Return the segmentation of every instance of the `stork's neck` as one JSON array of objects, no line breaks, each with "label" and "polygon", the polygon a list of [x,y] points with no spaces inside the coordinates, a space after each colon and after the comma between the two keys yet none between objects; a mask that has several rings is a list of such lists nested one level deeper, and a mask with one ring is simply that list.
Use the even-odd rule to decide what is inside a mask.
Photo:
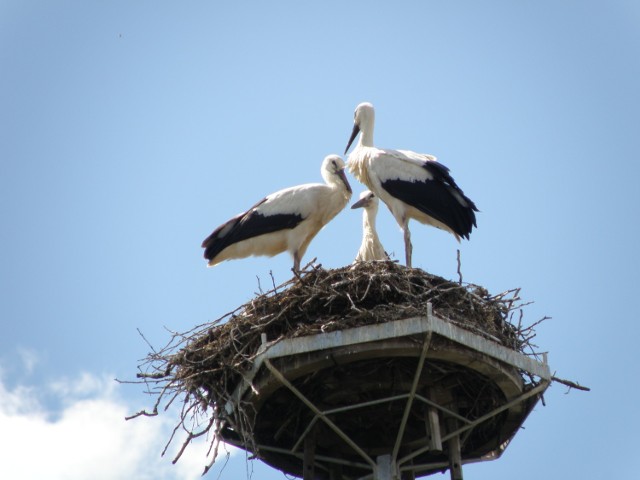
[{"label": "stork's neck", "polygon": [[377,237],[376,225],[377,209],[366,208],[363,213],[363,229],[365,236]]},{"label": "stork's neck", "polygon": [[358,146],[370,147],[374,147],[373,140],[373,133],[374,127],[373,123],[369,124],[366,124],[361,127],[361,133]]}]

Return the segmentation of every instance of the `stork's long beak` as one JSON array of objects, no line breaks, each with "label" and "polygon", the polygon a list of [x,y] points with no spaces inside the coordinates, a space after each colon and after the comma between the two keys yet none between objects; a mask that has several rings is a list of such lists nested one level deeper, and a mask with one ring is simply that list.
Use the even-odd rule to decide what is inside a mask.
[{"label": "stork's long beak", "polygon": [[365,197],[360,199],[351,206],[351,209],[361,208],[365,207],[370,199],[367,197]]},{"label": "stork's long beak", "polygon": [[343,182],[345,185],[345,186],[349,193],[352,193],[352,189],[344,171],[344,169],[342,169],[337,172],[340,178]]},{"label": "stork's long beak", "polygon": [[357,123],[354,123],[354,127],[346,148],[344,154],[346,154],[354,140],[360,131],[360,129]]}]

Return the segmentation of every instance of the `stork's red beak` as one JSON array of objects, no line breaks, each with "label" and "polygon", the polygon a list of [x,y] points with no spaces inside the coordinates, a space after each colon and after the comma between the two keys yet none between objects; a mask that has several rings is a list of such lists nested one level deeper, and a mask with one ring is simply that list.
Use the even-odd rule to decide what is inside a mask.
[{"label": "stork's red beak", "polygon": [[349,140],[346,148],[344,154],[346,154],[354,140],[360,131],[360,129],[357,123],[354,123],[353,131]]}]

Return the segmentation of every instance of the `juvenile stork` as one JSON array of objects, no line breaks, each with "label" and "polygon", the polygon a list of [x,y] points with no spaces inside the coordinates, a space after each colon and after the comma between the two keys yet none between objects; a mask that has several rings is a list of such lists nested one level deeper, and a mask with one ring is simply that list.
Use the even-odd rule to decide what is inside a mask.
[{"label": "juvenile stork", "polygon": [[363,236],[361,246],[353,263],[361,262],[383,260],[390,260],[384,249],[379,239],[376,228],[376,219],[379,202],[377,197],[370,191],[366,190],[360,194],[359,200],[351,206],[352,209],[363,208]]},{"label": "juvenile stork", "polygon": [[355,109],[353,130],[345,150],[346,154],[357,135],[361,134],[357,146],[349,156],[348,163],[349,169],[359,181],[363,183],[386,204],[404,233],[406,265],[411,268],[412,248],[408,224],[411,219],[448,231],[459,241],[461,237],[467,239],[476,223],[475,213],[478,209],[456,184],[447,167],[436,161],[435,156],[403,150],[381,149],[374,147],[373,140],[375,113],[373,105],[369,103],[362,103]]},{"label": "juvenile stork", "polygon": [[214,266],[226,260],[262,255],[271,256],[287,251],[293,256],[293,270],[297,273],[300,269],[300,262],[314,236],[346,206],[351,197],[352,191],[344,172],[345,164],[339,155],[329,155],[324,160],[321,167],[321,173],[326,184],[314,183],[295,186],[275,192],[261,200],[248,210],[234,217],[218,227],[203,242],[204,256],[208,261],[208,266]]}]

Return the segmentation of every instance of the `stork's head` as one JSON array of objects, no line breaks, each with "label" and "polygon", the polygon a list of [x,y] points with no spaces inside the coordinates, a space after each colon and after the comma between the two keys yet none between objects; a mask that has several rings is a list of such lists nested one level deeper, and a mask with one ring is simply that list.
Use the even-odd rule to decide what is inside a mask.
[{"label": "stork's head", "polygon": [[357,106],[354,115],[354,125],[350,139],[345,150],[345,155],[356,137],[361,131],[369,137],[373,136],[373,128],[375,117],[375,111],[373,105],[368,102],[363,102]]},{"label": "stork's head", "polygon": [[363,208],[368,209],[372,207],[377,207],[378,203],[377,197],[369,190],[365,190],[359,195],[359,200],[352,205],[350,209]]},{"label": "stork's head", "polygon": [[321,169],[321,173],[325,181],[329,184],[335,183],[336,176],[343,184],[346,190],[351,194],[352,190],[345,174],[345,164],[342,158],[339,155],[333,154],[325,157]]}]

